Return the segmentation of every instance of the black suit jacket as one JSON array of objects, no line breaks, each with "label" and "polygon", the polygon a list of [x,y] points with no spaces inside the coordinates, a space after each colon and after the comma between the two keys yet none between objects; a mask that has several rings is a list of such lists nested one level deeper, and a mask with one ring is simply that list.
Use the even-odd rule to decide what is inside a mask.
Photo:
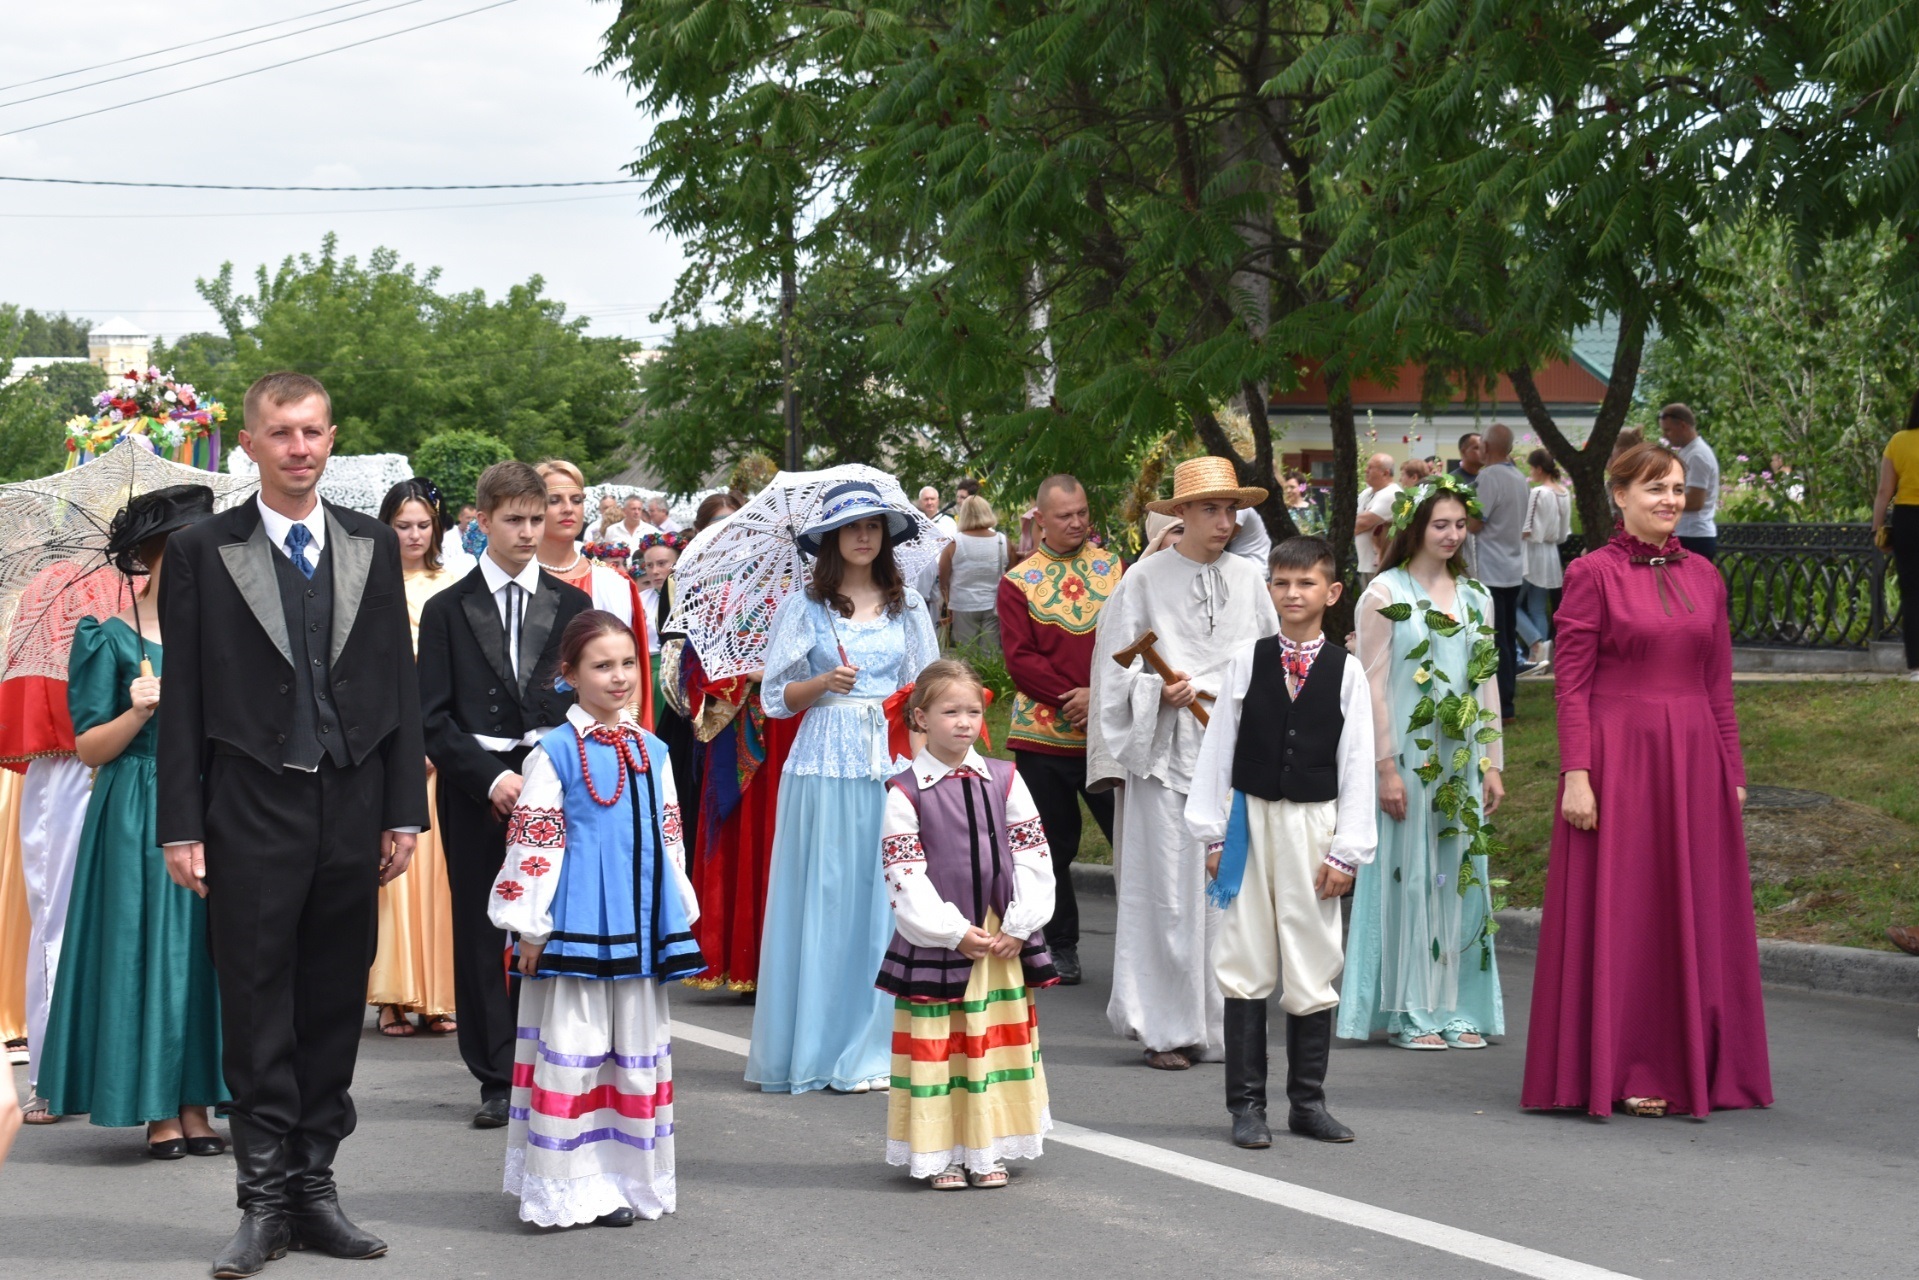
[{"label": "black suit jacket", "polygon": [[421,618],[418,663],[426,749],[444,781],[483,802],[502,768],[499,758],[475,742],[473,734],[516,739],[533,729],[560,725],[576,696],[555,690],[562,634],[574,616],[592,607],[589,595],[542,571],[537,590],[526,605],[522,624],[520,670],[507,671],[505,630],[482,569],[476,566],[462,581],[428,599]]},{"label": "black suit jacket", "polygon": [[[291,649],[272,556],[282,554],[269,544],[256,502],[251,500],[174,534],[169,540],[159,602],[168,660],[159,726],[157,838],[162,843],[203,840],[206,803],[202,780],[215,743],[224,744],[278,773],[293,713]],[[330,648],[330,681],[351,761],[356,768],[371,760],[384,772],[381,827],[428,827],[422,726],[397,538],[388,526],[349,509],[323,502],[334,586]]]}]

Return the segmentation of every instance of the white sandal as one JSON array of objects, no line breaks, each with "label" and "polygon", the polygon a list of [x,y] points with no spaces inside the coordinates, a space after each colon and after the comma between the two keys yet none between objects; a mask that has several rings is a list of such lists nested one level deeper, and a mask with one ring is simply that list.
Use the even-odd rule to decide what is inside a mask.
[{"label": "white sandal", "polygon": [[929,1184],[933,1190],[948,1191],[965,1189],[969,1183],[965,1169],[960,1164],[952,1164],[942,1171],[931,1176]]}]

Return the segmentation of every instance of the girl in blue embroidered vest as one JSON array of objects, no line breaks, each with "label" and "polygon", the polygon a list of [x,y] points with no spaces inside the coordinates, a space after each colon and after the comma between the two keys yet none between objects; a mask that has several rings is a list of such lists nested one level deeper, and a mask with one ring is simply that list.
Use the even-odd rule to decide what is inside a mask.
[{"label": "girl in blue embroidered vest", "polygon": [[631,628],[611,613],[590,609],[569,622],[561,642],[561,678],[579,691],[566,723],[548,734],[526,757],[523,790],[508,823],[506,859],[493,887],[489,913],[494,925],[517,935],[517,967],[523,976],[503,1190],[521,1198],[520,1218],[544,1226],[623,1225],[676,1209],[670,1025],[664,984],[705,967],[689,927],[699,911],[684,866],[680,808],[665,745],[633,721],[625,709],[643,674]]},{"label": "girl in blue embroidered vest", "polygon": [[1028,789],[1009,762],[983,759],[974,746],[984,723],[985,701],[980,677],[963,662],[942,659],[920,672],[907,707],[908,723],[927,740],[910,768],[889,781],[880,849],[896,930],[875,985],[895,998],[886,1159],[942,1190],[1006,1185],[1005,1158],[1037,1158],[1051,1124],[1030,991],[1058,981],[1040,929],[1053,912],[1055,887],[1044,831]]}]

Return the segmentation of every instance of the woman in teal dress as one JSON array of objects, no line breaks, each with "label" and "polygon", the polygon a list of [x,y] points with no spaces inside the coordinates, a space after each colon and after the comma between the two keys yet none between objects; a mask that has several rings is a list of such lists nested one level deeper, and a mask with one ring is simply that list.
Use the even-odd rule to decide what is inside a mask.
[{"label": "woman in teal dress", "polygon": [[213,492],[205,486],[182,484],[137,497],[115,518],[107,552],[117,568],[130,576],[143,565],[149,577],[132,610],[106,621],[83,619],[76,631],[69,663],[69,702],[80,759],[96,769],[80,843],[39,1088],[56,1114],[88,1114],[93,1125],[147,1125],[148,1150],[156,1158],[220,1154],[227,1146],[209,1124],[207,1107],[229,1100],[222,1076],[217,987],[208,949],[204,900],[169,880],[155,835],[157,724],[162,658],[157,601],[166,536],[212,514]]},{"label": "woman in teal dress", "polygon": [[1395,1046],[1416,1050],[1480,1049],[1504,1031],[1503,1006],[1492,940],[1494,893],[1487,856],[1495,844],[1489,819],[1503,798],[1501,748],[1494,683],[1499,658],[1490,623],[1493,605],[1485,588],[1465,575],[1459,553],[1479,504],[1472,490],[1449,475],[1438,475],[1398,499],[1381,571],[1360,598],[1357,614],[1359,653],[1373,691],[1380,818],[1378,856],[1357,875],[1337,1031],[1342,1038],[1363,1039],[1384,1030]]}]

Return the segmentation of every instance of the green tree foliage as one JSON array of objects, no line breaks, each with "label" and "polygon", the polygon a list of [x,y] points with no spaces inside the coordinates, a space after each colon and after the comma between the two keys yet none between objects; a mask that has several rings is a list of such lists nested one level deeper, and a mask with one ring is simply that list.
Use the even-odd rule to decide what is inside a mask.
[{"label": "green tree foliage", "polygon": [[[66,457],[63,423],[74,411],[68,389],[50,387],[47,374],[37,371],[0,385],[0,484],[47,475],[63,467]],[[0,303],[0,372],[9,369],[23,344],[24,328],[18,308]],[[102,378],[98,370],[88,366],[96,379]]]},{"label": "green tree foliage", "polygon": [[[806,464],[812,468],[857,461],[883,463],[907,477],[951,474],[959,464],[933,444],[936,434],[961,451],[967,438],[966,424],[942,417],[940,406],[915,396],[880,359],[880,335],[896,321],[904,302],[890,275],[860,261],[833,261],[816,268],[800,281],[794,326],[796,380],[808,423]],[[781,355],[777,311],[769,306],[747,316],[681,326],[641,372],[643,414],[639,446],[669,488],[692,492],[752,454],[780,457],[783,447]]]},{"label": "green tree foliage", "polygon": [[474,503],[478,478],[492,464],[514,458],[514,452],[503,440],[477,431],[452,429],[429,436],[414,449],[410,458],[415,474],[433,480],[440,489],[450,517],[457,514],[459,506]]},{"label": "green tree foliage", "polygon": [[[1632,406],[1648,331],[1680,337],[1712,312],[1702,288],[1704,229],[1732,219],[1766,189],[1781,157],[1773,97],[1801,89],[1808,60],[1817,50],[1817,21],[1799,9],[1758,0],[1720,2],[1513,0],[1463,6],[1448,0],[1382,0],[1359,8],[1347,30],[1275,83],[1282,92],[1313,83],[1332,91],[1315,115],[1341,142],[1347,196],[1332,213],[1342,238],[1371,237],[1379,282],[1362,311],[1372,324],[1414,325],[1418,344],[1469,386],[1501,371],[1510,376],[1530,424],[1572,474],[1587,540],[1603,540],[1610,526],[1600,474]],[[1537,389],[1532,371],[1566,352],[1571,332],[1602,317],[1616,318],[1618,333],[1607,391],[1588,441],[1577,449]]]},{"label": "green tree foliage", "polygon": [[522,459],[569,456],[592,476],[617,470],[630,443],[629,424],[637,405],[637,382],[626,356],[638,345],[626,339],[588,337],[585,317],[568,317],[563,303],[545,296],[537,275],[493,301],[480,291],[441,293],[437,268],[422,272],[390,249],[377,249],[365,260],[339,254],[336,236],[327,235],[318,254],[289,255],[274,272],[258,267],[252,293],[238,293],[232,263],[198,284],[199,293],[220,314],[226,338],[195,334],[168,351],[177,372],[237,410],[249,383],[267,372],[288,368],[321,378],[332,396],[342,453],[412,452],[427,436],[453,428],[498,436]]},{"label": "green tree foliage", "polygon": [[1901,248],[1889,232],[1861,233],[1826,243],[1806,270],[1796,270],[1786,230],[1778,222],[1752,221],[1706,247],[1702,288],[1716,315],[1677,338],[1660,338],[1649,350],[1644,373],[1648,404],[1683,401],[1694,409],[1734,490],[1727,514],[1759,519],[1862,520],[1868,517],[1885,438],[1901,425],[1914,380],[1910,354],[1919,338],[1919,326],[1903,312],[1884,307],[1879,290]]},{"label": "green tree foliage", "polygon": [[89,353],[88,334],[94,323],[86,318],[70,317],[65,312],[41,313],[29,308],[16,312],[11,322],[19,328],[18,356],[37,356],[86,357]]}]

